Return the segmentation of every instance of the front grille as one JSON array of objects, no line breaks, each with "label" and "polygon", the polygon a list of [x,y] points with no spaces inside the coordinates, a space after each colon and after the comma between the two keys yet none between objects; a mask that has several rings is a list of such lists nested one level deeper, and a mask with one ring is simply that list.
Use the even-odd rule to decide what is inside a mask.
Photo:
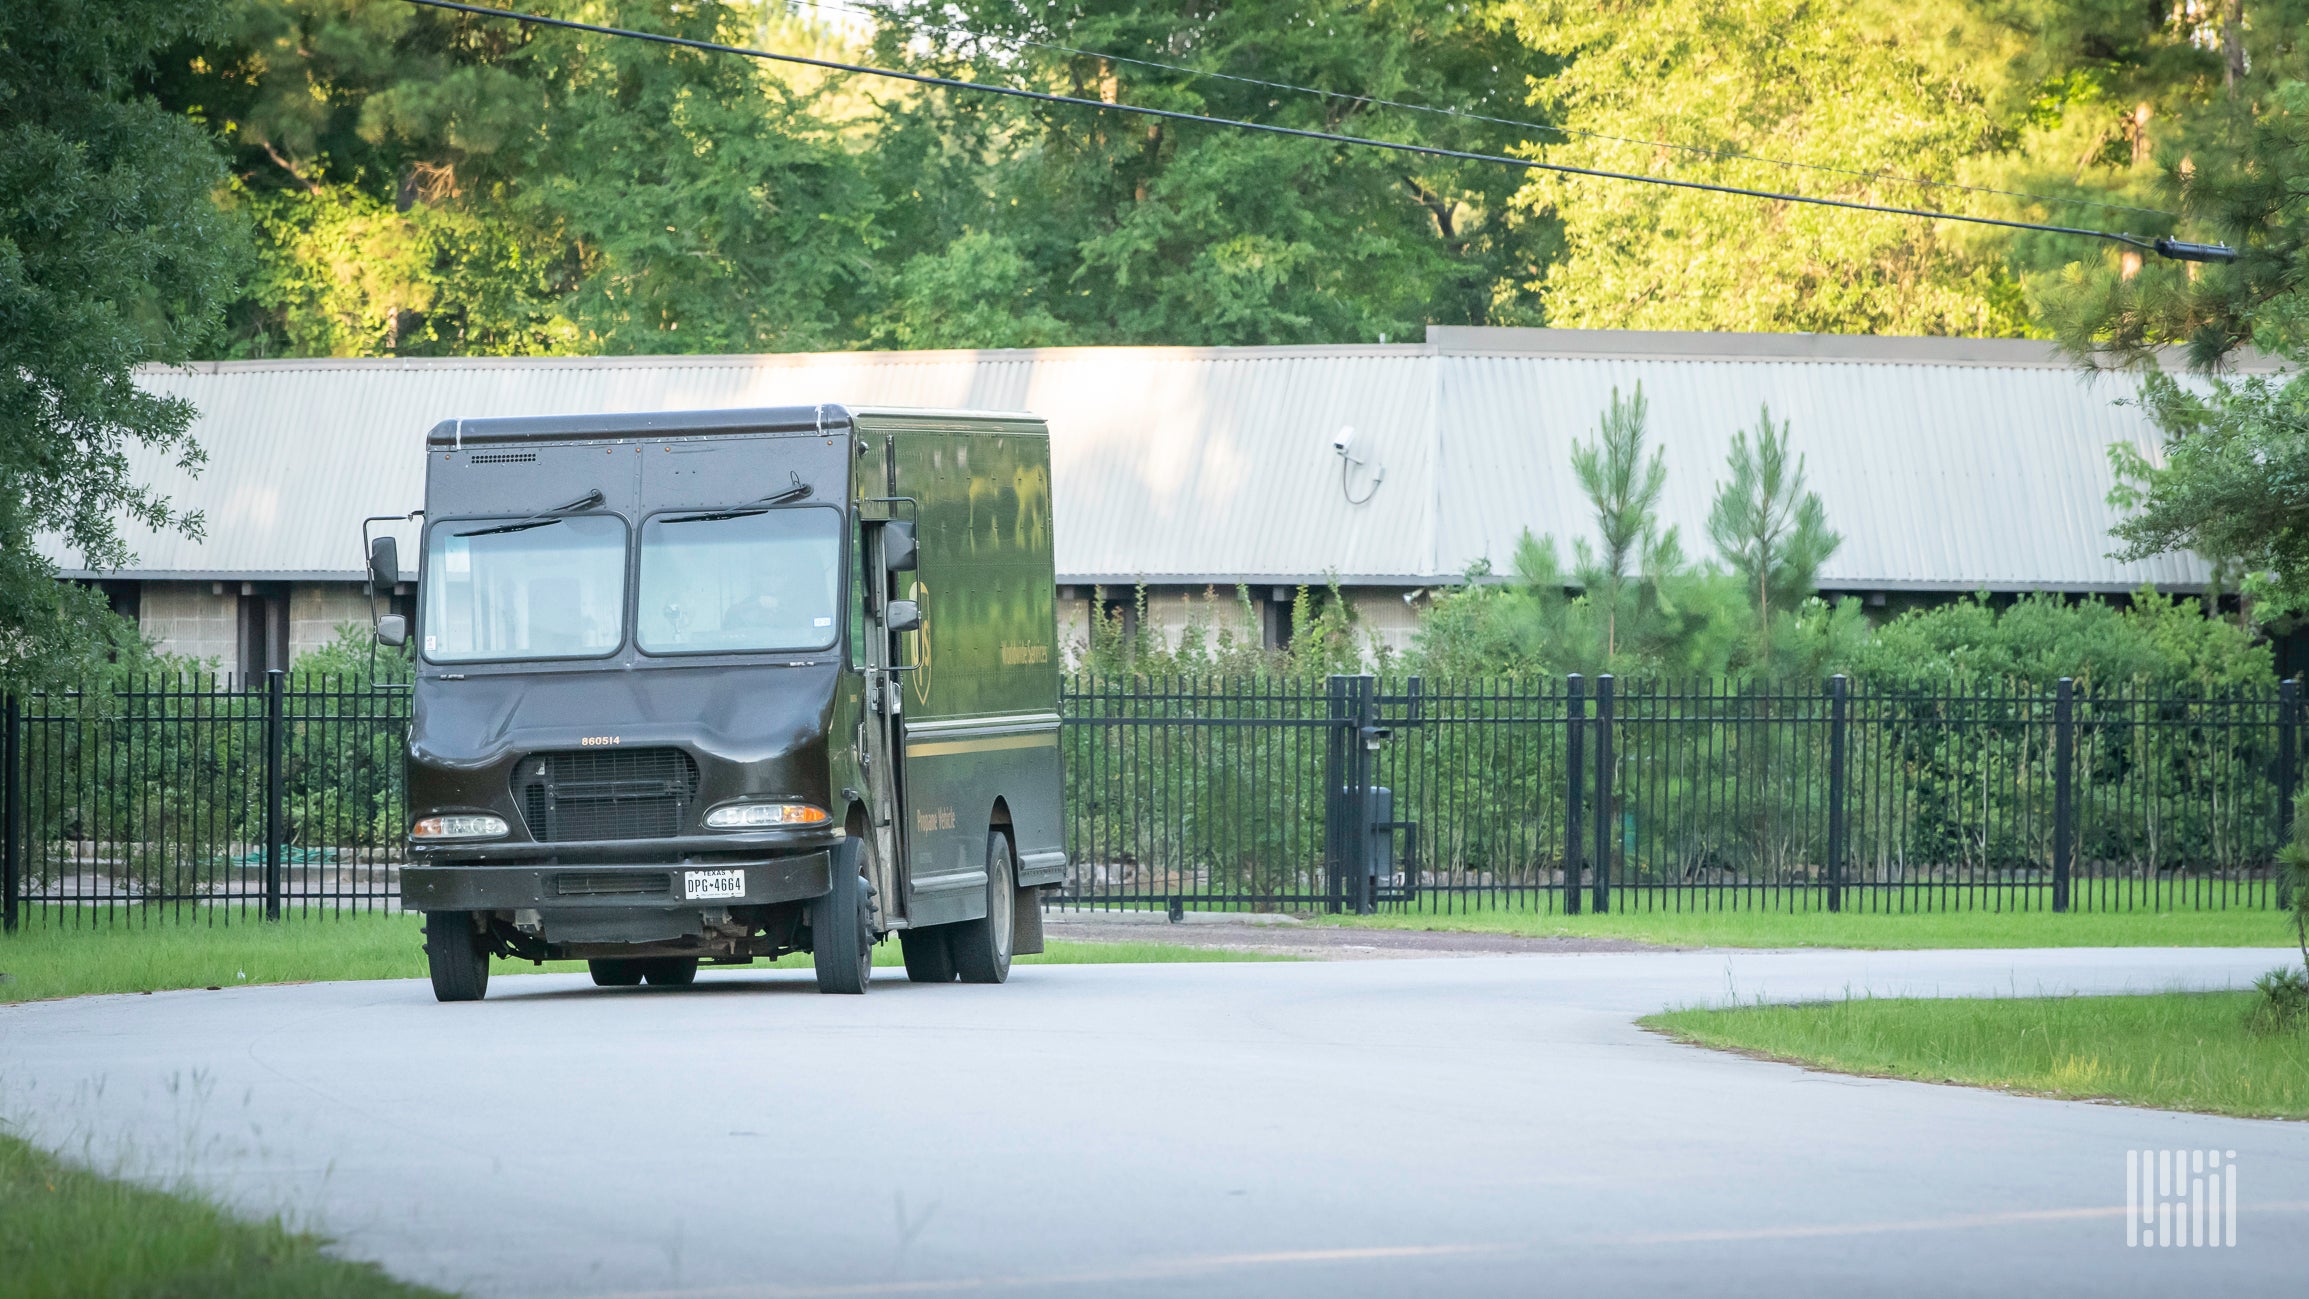
[{"label": "front grille", "polygon": [[699,786],[698,768],[689,754],[675,747],[544,752],[527,756],[515,768],[514,793],[533,837],[542,843],[674,837],[682,831]]},{"label": "front grille", "polygon": [[613,896],[666,894],[671,888],[670,874],[661,872],[571,872],[558,874],[554,879],[558,896]]}]

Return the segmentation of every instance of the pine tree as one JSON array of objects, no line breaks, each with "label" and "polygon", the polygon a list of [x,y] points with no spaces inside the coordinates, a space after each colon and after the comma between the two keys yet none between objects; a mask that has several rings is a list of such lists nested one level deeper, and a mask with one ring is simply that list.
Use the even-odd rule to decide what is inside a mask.
[{"label": "pine tree", "polygon": [[1661,451],[1644,458],[1648,408],[1640,384],[1625,402],[1615,387],[1594,440],[1574,445],[1570,456],[1575,473],[1595,512],[1601,551],[1584,538],[1575,541],[1576,576],[1605,618],[1604,654],[1607,660],[1620,652],[1623,621],[1642,604],[1647,588],[1656,596],[1660,579],[1683,568],[1683,556],[1675,528],[1657,530],[1657,504],[1667,476]]},{"label": "pine tree", "polygon": [[1789,457],[1789,424],[1775,426],[1764,406],[1752,439],[1746,431],[1736,433],[1727,460],[1729,478],[1720,484],[1708,520],[1709,537],[1726,564],[1742,578],[1757,617],[1759,664],[1769,654],[1771,621],[1774,610],[1789,610],[1816,590],[1819,569],[1841,544],[1841,537],[1827,527],[1824,507],[1817,494],[1806,490],[1803,456]]}]

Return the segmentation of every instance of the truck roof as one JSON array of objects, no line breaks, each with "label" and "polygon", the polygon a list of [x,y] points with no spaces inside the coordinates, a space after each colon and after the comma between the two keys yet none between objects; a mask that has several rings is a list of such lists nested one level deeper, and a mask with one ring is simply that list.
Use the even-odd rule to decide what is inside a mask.
[{"label": "truck roof", "polygon": [[852,426],[860,419],[925,422],[969,432],[972,425],[1001,424],[1006,432],[1024,432],[1020,424],[1045,432],[1041,418],[1024,412],[866,406],[822,405],[625,413],[577,414],[442,420],[428,432],[428,447],[457,447],[469,444],[535,441],[650,439],[754,433],[805,434]]}]

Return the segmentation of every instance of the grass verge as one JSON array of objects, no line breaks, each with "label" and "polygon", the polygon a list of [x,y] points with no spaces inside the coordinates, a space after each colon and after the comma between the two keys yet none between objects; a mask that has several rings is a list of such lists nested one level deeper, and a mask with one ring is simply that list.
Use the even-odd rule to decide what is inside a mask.
[{"label": "grass verge", "polygon": [[[425,977],[419,920],[414,914],[374,914],[294,918],[274,924],[248,920],[213,926],[196,921],[129,921],[76,928],[41,926],[0,939],[0,1003],[101,993],[126,993],[294,982]],[[1152,943],[1081,943],[1052,941],[1046,954],[1018,957],[1020,964],[1235,961],[1289,958]],[[492,974],[502,977],[538,972],[527,962],[497,961]],[[895,941],[876,947],[876,965],[901,964]],[[583,962],[547,962],[546,971],[583,972]],[[769,968],[808,968],[808,956],[785,958]]]},{"label": "grass verge", "polygon": [[2257,992],[2225,992],[2015,999],[1879,1000],[1667,1012],[1638,1022],[1681,1041],[1852,1074],[1970,1085],[2059,1098],[2102,1100],[2149,1107],[2257,1118],[2309,1119],[2309,1030],[2262,1032],[2246,1026]]},{"label": "grass verge", "polygon": [[76,1299],[84,1295],[116,1299],[446,1299],[440,1292],[395,1281],[372,1264],[345,1261],[324,1254],[319,1239],[289,1230],[278,1221],[244,1222],[200,1197],[152,1191],[71,1166],[13,1138],[0,1135],[0,1287],[17,1299]]},{"label": "grass verge", "polygon": [[2293,947],[2294,933],[2283,912],[2249,909],[2138,912],[1963,911],[1914,913],[1782,912],[1756,910],[1658,912],[1630,911],[1570,916],[1526,904],[1448,913],[1392,913],[1365,917],[1316,915],[1316,923],[1416,930],[1450,930],[1523,935],[1611,938],[1666,945],[1771,948],[1808,947],[1887,949],[2148,946]]}]

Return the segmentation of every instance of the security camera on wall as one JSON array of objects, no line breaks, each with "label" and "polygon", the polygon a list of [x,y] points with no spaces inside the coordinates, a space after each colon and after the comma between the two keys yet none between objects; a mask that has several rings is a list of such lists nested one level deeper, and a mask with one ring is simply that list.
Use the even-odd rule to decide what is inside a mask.
[{"label": "security camera on wall", "polygon": [[[1341,427],[1331,440],[1332,450],[1342,459],[1341,478],[1341,490],[1350,505],[1360,505],[1369,501],[1384,478],[1385,468],[1368,464],[1367,460],[1352,454],[1356,430],[1350,425]],[[1360,496],[1356,495],[1351,484],[1352,473],[1358,466],[1369,469],[1370,487]]]}]

